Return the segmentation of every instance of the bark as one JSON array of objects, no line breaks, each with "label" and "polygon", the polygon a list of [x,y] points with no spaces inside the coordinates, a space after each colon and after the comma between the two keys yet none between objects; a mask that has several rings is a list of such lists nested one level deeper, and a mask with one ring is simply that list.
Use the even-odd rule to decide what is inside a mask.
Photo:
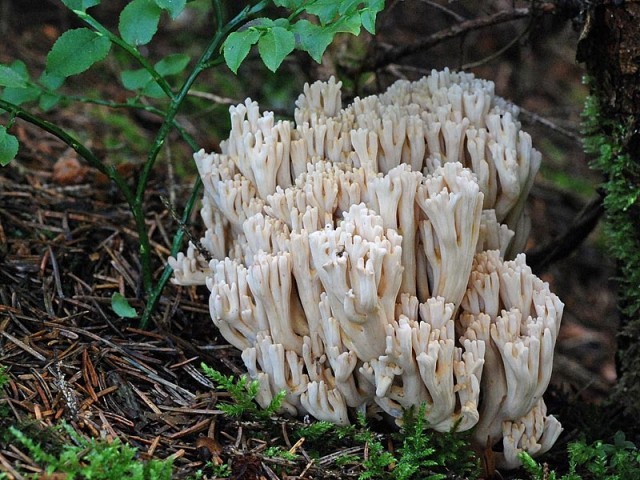
[{"label": "bark", "polygon": [[620,307],[622,318],[619,340],[619,382],[614,399],[630,414],[640,414],[640,283],[640,206],[637,194],[640,186],[640,1],[615,1],[586,2],[586,19],[577,52],[577,60],[585,63],[592,91],[598,104],[597,131],[588,133],[603,139],[604,149],[611,148],[614,154],[607,158],[603,153],[595,164],[605,173],[605,182],[608,241],[619,263],[620,279]]}]

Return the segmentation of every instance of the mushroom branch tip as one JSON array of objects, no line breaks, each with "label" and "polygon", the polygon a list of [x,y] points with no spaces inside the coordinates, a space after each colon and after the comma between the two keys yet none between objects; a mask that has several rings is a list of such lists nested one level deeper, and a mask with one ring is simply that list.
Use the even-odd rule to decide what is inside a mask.
[{"label": "mushroom branch tip", "polygon": [[495,95],[493,83],[466,73],[443,70],[415,82],[397,81],[385,93],[342,103],[341,83],[333,78],[307,85],[297,100],[293,120],[279,120],[250,100],[230,108],[231,130],[219,153],[196,152],[194,158],[205,188],[200,215],[206,229],[202,239],[167,261],[174,270],[173,282],[180,285],[207,285],[211,318],[223,337],[240,351],[249,376],[259,382],[258,402],[265,407],[283,390],[282,414],[305,415],[347,425],[357,411],[379,412],[400,423],[404,409],[425,403],[425,419],[430,428],[440,431],[473,429],[472,439],[478,448],[501,446],[495,456],[505,469],[517,466],[520,451],[536,455],[550,449],[562,430],[558,421],[547,413],[542,397],[549,383],[563,304],[531,270],[522,251],[527,238],[526,200],[542,158],[517,120],[518,109]]}]

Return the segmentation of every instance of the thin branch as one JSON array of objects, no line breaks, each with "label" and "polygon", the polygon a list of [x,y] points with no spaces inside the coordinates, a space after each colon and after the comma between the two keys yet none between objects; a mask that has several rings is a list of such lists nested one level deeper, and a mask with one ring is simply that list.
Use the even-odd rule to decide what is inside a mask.
[{"label": "thin branch", "polygon": [[583,142],[581,136],[577,133],[561,126],[550,120],[526,109],[519,107],[520,115],[522,119],[529,123],[537,123],[570,139],[581,146]]},{"label": "thin branch", "polygon": [[[182,246],[185,235],[189,232],[185,227],[197,202],[200,197],[200,193],[202,186],[201,176],[197,176],[190,196],[179,222],[180,227],[174,237],[171,250],[171,255],[175,257]],[[173,270],[167,262],[160,278],[148,294],[148,298],[140,322],[140,328],[145,329],[148,325],[152,313],[155,309],[160,299],[162,291],[170,279],[173,272]]]},{"label": "thin branch", "polygon": [[551,3],[544,3],[531,8],[519,8],[498,12],[495,14],[488,16],[464,21],[458,24],[430,35],[417,42],[392,48],[375,57],[369,62],[360,67],[360,71],[375,71],[397,61],[402,58],[421,51],[427,50],[440,43],[469,33],[478,30],[492,26],[525,18],[540,13],[553,13],[555,10],[555,5]]},{"label": "thin branch", "polygon": [[[149,177],[163,144],[173,125],[174,119],[192,85],[218,51],[226,35],[247,19],[263,10],[268,4],[268,0],[261,0],[255,5],[244,9],[221,30],[216,32],[201,55],[196,65],[190,73],[177,94],[173,96],[165,115],[164,120],[157,133],[142,169],[135,193],[135,202],[132,209],[140,236],[140,257],[142,266],[143,282],[145,293],[150,295],[155,291],[152,280],[151,263],[151,254],[149,241],[143,214],[143,200]],[[221,61],[222,54],[217,54]]]},{"label": "thin branch", "polygon": [[220,96],[212,93],[191,89],[188,93],[189,96],[206,99],[211,101],[217,104],[224,105],[237,105],[244,102],[240,101],[242,100]]},{"label": "thin branch", "polygon": [[[160,196],[161,201],[169,213],[174,222],[178,225],[178,229],[184,231],[184,235],[186,236],[188,241],[192,243],[197,251],[205,260],[208,264],[213,258],[210,252],[204,247],[199,239],[194,236],[188,223],[186,218],[184,219],[180,217],[174,208],[172,203],[164,196]],[[189,202],[190,208],[192,210],[191,203],[197,200],[197,197],[193,197],[193,192],[199,193],[199,187],[197,190],[193,190],[192,193],[193,201],[190,196]]]},{"label": "thin branch", "polygon": [[[217,31],[200,57],[196,65],[187,78],[177,94],[173,97],[165,115],[164,121],[156,135],[154,142],[143,168],[136,193],[137,202],[141,202],[145,191],[149,175],[151,171],[168,133],[173,125],[173,121],[181,105],[195,81],[202,71],[210,65],[214,56],[218,51],[227,34],[235,29],[238,25],[242,23],[265,8],[268,4],[267,0],[262,0],[252,7],[247,7],[228,23],[223,30]],[[218,54],[214,60],[222,61],[222,54]]]},{"label": "thin branch", "polygon": [[0,100],[0,109],[8,112],[12,115],[36,126],[53,135],[59,139],[74,150],[92,166],[112,180],[117,186],[125,198],[130,207],[135,203],[135,198],[125,179],[120,174],[112,165],[108,165],[103,162],[88,148],[76,138],[72,135],[56,125],[31,113],[16,105],[1,99]]},{"label": "thin branch", "polygon": [[477,61],[464,64],[460,67],[460,70],[466,70],[478,67],[486,64],[494,60],[499,57],[515,45],[519,43],[526,34],[531,30],[532,22],[530,22],[525,29],[511,41],[498,50],[487,56]]},{"label": "thin branch", "polygon": [[[166,114],[164,111],[151,105],[141,103],[117,102],[93,98],[63,95],[61,98],[67,100],[74,101],[117,109],[142,110],[156,115],[160,118],[164,118]],[[195,151],[199,150],[199,145],[195,140],[179,122],[174,117],[173,125],[185,142]]]},{"label": "thin branch", "polygon": [[[210,93],[192,89],[188,93],[189,96],[206,99],[220,105],[228,105],[233,106],[238,105],[244,103],[244,100],[225,97]],[[292,115],[291,111],[272,107],[270,109],[268,106],[263,110],[267,111],[271,111],[277,115],[282,116],[289,117],[293,116]]]},{"label": "thin branch", "polygon": [[85,12],[78,10],[72,10],[76,15],[87,24],[93,28],[97,32],[108,38],[113,44],[117,45],[125,51],[137,61],[152,77],[157,83],[163,91],[170,99],[174,99],[174,94],[167,80],[148,62],[146,58],[141,55],[137,49],[118,36],[114,34],[90,15]]},{"label": "thin branch", "polygon": [[421,2],[426,4],[433,8],[442,12],[452,17],[459,22],[463,22],[467,20],[466,18],[454,11],[450,9],[445,6],[440,4],[435,1],[431,0],[420,0]]},{"label": "thin branch", "polygon": [[566,257],[578,248],[597,225],[599,220],[604,212],[604,192],[598,189],[598,195],[590,200],[575,217],[565,232],[553,239],[548,243],[535,248],[526,252],[528,265],[530,265],[534,272],[538,274],[543,271],[552,263]]},{"label": "thin branch", "polygon": [[219,0],[212,0],[212,4],[215,16],[216,30],[220,31],[224,28],[225,18],[225,12]]}]

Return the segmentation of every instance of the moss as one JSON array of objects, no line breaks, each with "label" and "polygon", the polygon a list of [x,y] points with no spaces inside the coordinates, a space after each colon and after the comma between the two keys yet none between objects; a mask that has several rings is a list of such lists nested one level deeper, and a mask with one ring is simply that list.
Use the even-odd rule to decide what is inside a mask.
[{"label": "moss", "polygon": [[635,415],[640,413],[640,346],[637,341],[640,336],[640,288],[640,212],[638,201],[640,194],[640,169],[638,163],[628,151],[628,137],[631,130],[630,125],[636,120],[628,117],[621,121],[613,120],[604,116],[598,100],[595,96],[589,96],[585,102],[584,117],[585,151],[594,156],[593,166],[604,174],[605,180],[602,187],[606,194],[604,203],[606,214],[604,229],[608,251],[617,261],[619,268],[619,302],[620,310],[624,317],[623,327],[619,337],[619,369],[622,375],[613,400],[623,406],[627,412]]},{"label": "moss", "polygon": [[32,463],[37,464],[44,471],[39,475],[30,475],[31,468],[16,462],[13,467],[27,478],[78,478],[98,480],[119,480],[124,478],[135,480],[169,480],[172,476],[172,459],[141,461],[136,449],[116,439],[110,442],[102,440],[86,439],[65,422],[54,428],[38,429],[35,423],[30,425],[10,426],[2,432],[1,446],[5,449],[7,445],[27,451]]}]

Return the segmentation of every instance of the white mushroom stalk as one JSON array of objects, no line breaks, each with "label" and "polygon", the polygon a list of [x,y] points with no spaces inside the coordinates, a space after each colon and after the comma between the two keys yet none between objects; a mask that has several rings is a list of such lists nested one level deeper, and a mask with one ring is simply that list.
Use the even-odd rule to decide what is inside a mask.
[{"label": "white mushroom stalk", "polygon": [[427,425],[439,431],[472,429],[475,446],[503,445],[496,457],[505,468],[516,467],[521,450],[535,455],[550,449],[562,428],[546,411],[542,396],[548,386],[563,305],[544,282],[533,275],[521,252],[527,237],[526,199],[541,159],[517,120],[517,109],[495,95],[493,83],[446,70],[414,82],[398,81],[383,94],[355,100],[351,105],[342,106],[341,83],[332,79],[306,86],[296,103],[295,121],[277,121],[251,100],[230,109],[232,129],[219,154],[199,152],[194,157],[205,187],[201,216],[206,228],[201,252],[193,245],[170,260],[176,284],[208,286],[212,320],[226,340],[241,351],[249,376],[260,383],[258,402],[265,407],[281,391],[286,392],[281,411],[347,425],[356,411],[382,412],[401,422],[403,409],[424,404]]}]

